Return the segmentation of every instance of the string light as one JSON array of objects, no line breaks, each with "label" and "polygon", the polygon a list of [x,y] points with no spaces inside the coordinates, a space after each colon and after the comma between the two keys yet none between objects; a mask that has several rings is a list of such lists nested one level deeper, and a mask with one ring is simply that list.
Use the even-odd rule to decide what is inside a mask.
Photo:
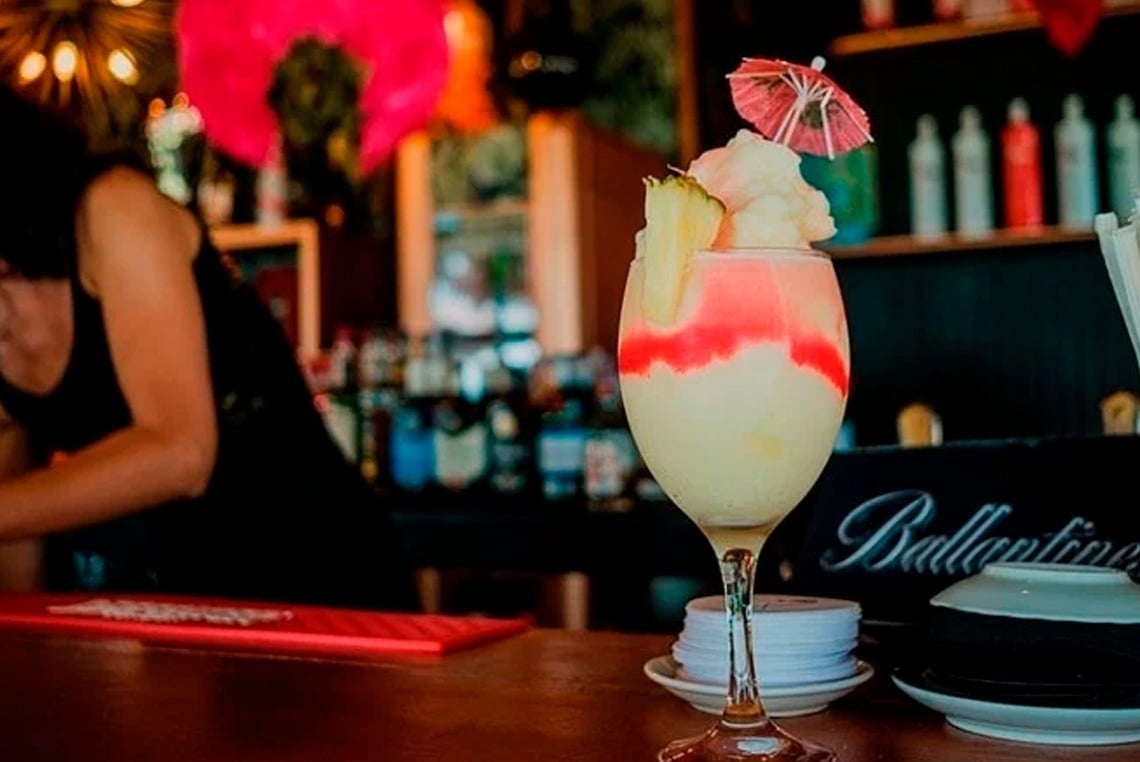
[{"label": "string light", "polygon": [[0,1],[0,82],[7,82],[39,101],[79,106],[90,127],[98,130],[129,110],[114,107],[118,98],[129,97],[129,89],[140,85],[154,61],[171,56],[175,0],[28,0],[24,2]]},{"label": "string light", "polygon": [[47,59],[40,51],[30,51],[24,57],[19,66],[19,77],[22,84],[26,84],[35,81],[43,74],[47,67]]},{"label": "string light", "polygon": [[111,75],[121,82],[129,86],[137,84],[139,77],[139,73],[130,51],[120,48],[116,48],[109,54],[107,64]]},{"label": "string light", "polygon": [[78,65],[78,48],[71,40],[63,40],[56,44],[52,56],[52,69],[59,82],[68,83],[74,78]]}]

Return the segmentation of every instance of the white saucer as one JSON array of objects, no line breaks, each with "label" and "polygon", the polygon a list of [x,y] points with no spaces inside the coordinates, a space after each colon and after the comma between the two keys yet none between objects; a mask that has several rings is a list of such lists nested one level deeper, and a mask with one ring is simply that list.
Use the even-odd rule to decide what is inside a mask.
[{"label": "white saucer", "polygon": [[[762,689],[761,695],[765,709],[772,717],[787,717],[809,714],[823,710],[832,702],[846,695],[870,679],[875,672],[868,663],[858,661],[855,675],[839,680],[795,686],[778,686]],[[646,661],[643,670],[648,678],[702,712],[720,715],[723,709],[727,690],[725,686],[694,682],[677,677],[678,666],[670,656],[661,656]]]},{"label": "white saucer", "polygon": [[1035,744],[1085,746],[1122,744],[1140,741],[1140,709],[1095,709],[1043,707],[1002,704],[940,693],[906,683],[897,676],[892,676],[892,680],[904,693],[925,706],[945,715],[951,725],[971,733],[1006,740]]}]

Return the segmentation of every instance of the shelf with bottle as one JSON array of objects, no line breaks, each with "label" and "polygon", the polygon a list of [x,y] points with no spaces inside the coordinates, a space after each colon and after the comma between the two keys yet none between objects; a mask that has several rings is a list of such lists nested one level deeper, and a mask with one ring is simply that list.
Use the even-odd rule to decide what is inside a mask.
[{"label": "shelf with bottle", "polygon": [[[831,43],[830,54],[835,57],[850,56],[886,51],[918,47],[1021,32],[1040,28],[1039,16],[1034,12],[1013,12],[903,27],[883,28],[838,37]],[[1103,9],[1103,16],[1107,18],[1140,14],[1140,3],[1135,0],[1127,0],[1123,2],[1107,3]]]},{"label": "shelf with bottle", "polygon": [[340,330],[331,349],[307,367],[316,402],[333,437],[345,455],[379,491],[411,500],[444,501],[464,497],[547,505],[584,503],[594,510],[621,511],[634,504],[664,499],[639,458],[622,411],[615,361],[601,350],[541,358],[522,366],[512,362],[509,337],[476,339],[439,333],[411,341],[393,332]]},{"label": "shelf with bottle", "polygon": [[[911,235],[883,237],[855,245],[831,247],[834,257],[851,258],[993,249],[1055,244],[1093,244],[1093,217],[1107,207],[1124,219],[1134,214],[1133,190],[1140,186],[1140,122],[1135,118],[1133,100],[1125,94],[1117,97],[1114,104],[1115,117],[1103,127],[1104,154],[1099,151],[1098,128],[1086,116],[1083,99],[1072,93],[1063,100],[1063,116],[1053,128],[1057,206],[1057,225],[1046,225],[1044,194],[1045,174],[1041,130],[1032,122],[1029,103],[1016,97],[1009,104],[1006,123],[994,140],[998,147],[992,152],[979,110],[969,105],[961,110],[959,127],[950,140],[950,163],[934,117],[924,114],[917,121],[915,138],[909,147]],[[1100,192],[1102,168],[1107,179],[1107,195],[1103,201]],[[994,230],[999,206],[1004,229]],[[1000,200],[994,198],[993,188],[1001,186]],[[953,220],[949,214],[951,197],[954,208]]]}]

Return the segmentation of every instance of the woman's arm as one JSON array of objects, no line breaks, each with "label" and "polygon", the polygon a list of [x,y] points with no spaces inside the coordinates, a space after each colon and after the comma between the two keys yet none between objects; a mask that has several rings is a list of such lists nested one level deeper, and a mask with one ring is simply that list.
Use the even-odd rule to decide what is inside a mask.
[{"label": "woman's arm", "polygon": [[[36,590],[42,585],[42,564],[41,543],[37,538],[0,544],[0,589],[7,592]],[[25,430],[0,413],[0,480],[5,480],[25,473],[33,466]]]},{"label": "woman's arm", "polygon": [[97,180],[85,197],[77,222],[80,279],[100,300],[116,375],[131,414],[133,424],[78,452],[60,464],[0,484],[0,541],[26,538],[103,521],[175,499],[197,496],[206,488],[216,457],[217,435],[202,308],[191,268],[197,242],[184,213],[159,194],[149,179],[127,170],[114,170]]}]

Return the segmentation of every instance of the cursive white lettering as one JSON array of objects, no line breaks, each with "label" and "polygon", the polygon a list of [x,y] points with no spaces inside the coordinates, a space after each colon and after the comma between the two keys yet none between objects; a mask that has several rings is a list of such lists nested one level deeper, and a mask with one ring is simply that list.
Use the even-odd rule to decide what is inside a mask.
[{"label": "cursive white lettering", "polygon": [[1007,505],[994,505],[990,504],[984,506],[980,514],[984,512],[988,514],[985,518],[969,537],[964,540],[959,548],[946,558],[946,573],[955,574],[956,559],[993,527],[1002,521],[1012,513],[1012,508]]},{"label": "cursive white lettering", "polygon": [[933,495],[917,490],[900,490],[867,500],[849,513],[839,525],[837,533],[840,549],[827,549],[820,556],[820,567],[829,572],[865,571],[870,572],[900,571],[907,574],[956,576],[977,573],[988,563],[1027,561],[1094,565],[1115,567],[1132,573],[1140,569],[1140,541],[1124,545],[1114,551],[1115,543],[1097,538],[1095,524],[1083,517],[1072,518],[1060,531],[1036,537],[1006,537],[989,534],[1014,513],[1013,507],[1003,503],[986,503],[951,534],[924,534],[923,530],[935,519],[937,508]]},{"label": "cursive white lettering", "polygon": [[935,552],[947,542],[947,538],[939,535],[930,535],[919,539],[901,556],[899,567],[905,572],[913,571],[920,574],[927,572],[929,556]]},{"label": "cursive white lettering", "polygon": [[1106,565],[1112,567],[1122,569],[1130,572],[1137,567],[1137,559],[1140,559],[1140,542],[1136,542],[1121,547],[1109,560]]},{"label": "cursive white lettering", "polygon": [[[1073,564],[1100,565],[1103,560],[1112,550],[1113,546],[1111,542],[1095,540],[1088,543],[1082,551],[1074,557]],[[1097,553],[1095,557],[1091,554]]]},{"label": "cursive white lettering", "polygon": [[[851,554],[841,560],[833,560],[834,554],[828,550],[820,560],[822,567],[830,571],[841,571],[859,565],[868,570],[885,570],[892,564],[911,542],[917,530],[926,526],[935,514],[933,500],[928,494],[918,491],[909,490],[886,494],[865,502],[850,513],[841,523],[837,532],[840,543],[845,547],[858,546]],[[901,507],[877,530],[867,536],[862,530],[862,522],[877,510],[902,503]],[[894,546],[880,555],[876,555],[893,540]]]}]

